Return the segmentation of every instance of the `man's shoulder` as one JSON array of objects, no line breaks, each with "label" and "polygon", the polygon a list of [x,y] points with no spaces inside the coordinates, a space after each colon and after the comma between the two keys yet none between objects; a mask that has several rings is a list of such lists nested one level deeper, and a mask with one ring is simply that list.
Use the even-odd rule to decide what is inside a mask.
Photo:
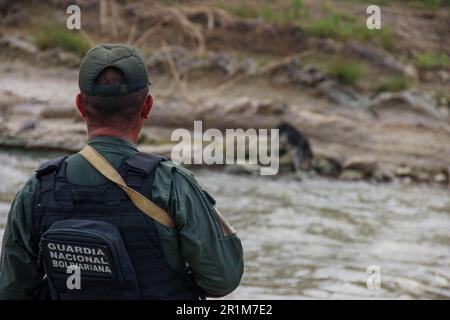
[{"label": "man's shoulder", "polygon": [[161,198],[167,201],[169,198],[170,194],[183,194],[195,192],[194,190],[199,190],[201,188],[192,172],[178,164],[168,160],[160,163],[156,169],[153,187],[157,194],[161,195]]},{"label": "man's shoulder", "polygon": [[29,177],[29,178],[25,183],[22,189],[22,193],[25,194],[31,195],[34,194],[38,180],[36,176],[36,173],[35,173]]},{"label": "man's shoulder", "polygon": [[165,160],[167,161],[162,161],[158,167],[158,169],[172,175],[175,173],[179,174],[188,178],[194,178],[194,174],[189,170],[176,163],[169,160]]}]

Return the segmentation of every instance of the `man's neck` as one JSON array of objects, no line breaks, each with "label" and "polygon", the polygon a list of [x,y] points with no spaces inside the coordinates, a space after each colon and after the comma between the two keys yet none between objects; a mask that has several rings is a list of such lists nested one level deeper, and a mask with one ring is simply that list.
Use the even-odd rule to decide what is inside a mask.
[{"label": "man's neck", "polygon": [[132,142],[133,144],[137,144],[137,142],[138,134],[131,132],[126,132],[112,128],[108,127],[102,127],[91,130],[88,129],[88,138],[91,139],[95,137],[102,136],[108,136],[115,137]]}]

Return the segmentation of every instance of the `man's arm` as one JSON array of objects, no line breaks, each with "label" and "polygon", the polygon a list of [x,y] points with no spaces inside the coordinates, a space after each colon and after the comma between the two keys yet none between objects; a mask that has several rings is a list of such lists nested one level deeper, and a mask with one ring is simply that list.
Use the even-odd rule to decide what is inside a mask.
[{"label": "man's arm", "polygon": [[33,252],[32,231],[32,201],[36,181],[33,176],[25,185],[22,190],[18,192],[11,206],[5,231],[3,238],[0,265],[0,299],[32,299],[34,294],[39,286],[42,282],[43,275],[38,271],[37,264],[37,253]]},{"label": "man's arm", "polygon": [[171,183],[167,201],[167,211],[174,215],[182,258],[190,265],[194,273],[196,283],[210,296],[224,296],[237,288],[241,280],[244,268],[242,244],[240,240],[231,228],[224,224],[214,206],[216,202],[208,194],[204,192],[191,173],[186,170],[169,162],[162,165],[171,168]]}]

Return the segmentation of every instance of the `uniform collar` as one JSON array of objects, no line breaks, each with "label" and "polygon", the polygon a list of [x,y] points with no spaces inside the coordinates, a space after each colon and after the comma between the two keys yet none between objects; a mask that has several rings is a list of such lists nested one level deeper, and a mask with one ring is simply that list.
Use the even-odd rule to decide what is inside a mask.
[{"label": "uniform collar", "polygon": [[99,145],[99,144],[103,145],[107,144],[109,145],[120,146],[124,146],[135,150],[138,151],[137,146],[133,143],[132,142],[118,137],[110,136],[96,136],[92,138],[90,138],[88,144],[91,145]]}]

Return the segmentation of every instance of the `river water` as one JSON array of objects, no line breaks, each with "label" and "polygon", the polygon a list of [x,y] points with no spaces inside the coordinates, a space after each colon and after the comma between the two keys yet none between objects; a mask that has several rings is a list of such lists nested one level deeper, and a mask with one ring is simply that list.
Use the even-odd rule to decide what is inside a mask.
[{"label": "river water", "polygon": [[[200,170],[195,172],[201,184],[216,197],[219,209],[236,228],[243,242],[246,266],[242,285],[227,298],[258,299],[343,299],[347,298],[366,299],[425,299],[450,298],[450,198],[446,189],[424,185],[382,184],[375,185],[364,182],[343,182],[318,179],[298,181],[292,177],[279,177],[275,178],[235,175],[219,171]],[[3,232],[11,199],[37,165],[55,154],[0,150],[0,236]],[[369,276],[367,269],[370,265],[380,269],[380,289],[369,290],[366,283]]]}]

